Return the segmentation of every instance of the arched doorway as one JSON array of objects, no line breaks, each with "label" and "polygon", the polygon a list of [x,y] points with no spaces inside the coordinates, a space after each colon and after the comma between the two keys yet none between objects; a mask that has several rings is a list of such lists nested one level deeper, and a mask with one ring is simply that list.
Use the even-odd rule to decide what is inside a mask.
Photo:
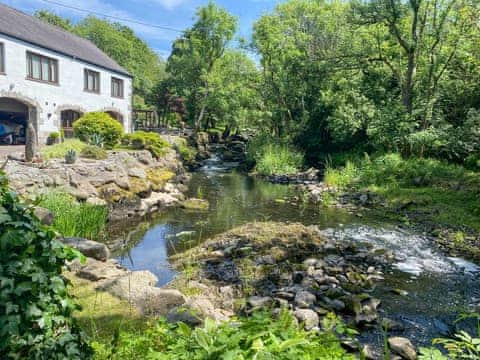
[{"label": "arched doorway", "polygon": [[30,141],[27,137],[27,127],[30,122],[36,131],[34,142],[38,144],[38,115],[37,106],[25,99],[16,96],[14,97],[6,96],[2,97],[0,94],[0,145],[24,145]]},{"label": "arched doorway", "polygon": [[64,109],[66,110],[62,110],[60,114],[61,124],[60,124],[65,138],[73,138],[74,134],[73,129],[73,123],[80,118],[83,114],[83,113],[77,110],[69,109]]}]

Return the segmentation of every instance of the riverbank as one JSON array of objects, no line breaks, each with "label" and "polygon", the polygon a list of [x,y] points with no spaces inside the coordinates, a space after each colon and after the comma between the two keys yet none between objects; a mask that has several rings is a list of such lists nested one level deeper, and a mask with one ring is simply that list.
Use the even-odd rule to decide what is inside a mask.
[{"label": "riverbank", "polygon": [[270,182],[287,184],[299,184],[300,191],[305,193],[308,199],[319,206],[344,208],[360,218],[366,212],[389,221],[397,222],[400,226],[425,234],[435,240],[439,247],[453,256],[461,255],[480,262],[480,174],[455,165],[431,159],[403,159],[397,154],[387,154],[373,158],[367,157],[329,165],[323,174],[312,170],[286,176],[264,176]]}]

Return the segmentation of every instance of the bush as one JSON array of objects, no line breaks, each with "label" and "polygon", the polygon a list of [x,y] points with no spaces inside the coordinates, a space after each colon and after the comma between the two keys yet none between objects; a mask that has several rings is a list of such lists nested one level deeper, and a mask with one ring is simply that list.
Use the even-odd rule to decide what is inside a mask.
[{"label": "bush", "polygon": [[89,146],[84,147],[80,153],[80,156],[86,158],[99,160],[103,160],[108,158],[108,153],[104,149],[97,146],[91,145],[87,145]]},{"label": "bush", "polygon": [[327,316],[323,322],[325,330],[321,333],[304,331],[287,311],[282,311],[278,319],[273,319],[271,313],[256,313],[248,318],[241,318],[234,322],[225,322],[217,325],[213,320],[207,319],[204,326],[192,329],[183,323],[172,325],[163,321],[141,333],[132,333],[121,332],[119,337],[113,343],[113,347],[97,343],[93,344],[98,359],[170,359],[180,360],[197,359],[201,360],[216,359],[334,359],[354,360],[354,356],[346,353],[342,348],[333,330],[334,326],[338,330],[345,329],[343,325],[338,323],[332,316]]},{"label": "bush", "polygon": [[54,215],[53,228],[66,237],[80,237],[97,240],[103,233],[106,226],[108,214],[108,210],[105,206],[91,205],[84,203],[79,203],[71,196],[67,194],[59,192],[50,192],[41,199],[40,204],[41,206],[50,210]]},{"label": "bush", "polygon": [[258,148],[255,157],[256,169],[260,174],[267,175],[287,175],[294,174],[300,170],[304,163],[304,159],[303,154],[286,145],[268,144]]},{"label": "bush", "polygon": [[69,150],[73,150],[78,153],[79,153],[88,145],[78,139],[69,139],[61,143],[46,147],[41,148],[41,155],[44,160],[54,159],[64,159],[66,154]]},{"label": "bush", "polygon": [[77,308],[68,293],[66,281],[61,274],[66,260],[72,260],[79,256],[78,252],[64,246],[55,239],[56,235],[54,231],[40,224],[33,214],[31,208],[21,203],[17,195],[8,189],[6,178],[2,172],[0,176],[0,200],[1,204],[0,229],[0,277],[1,281],[0,296],[0,351],[2,358],[21,359],[88,359],[91,351],[84,341],[84,336],[72,316],[73,311]]},{"label": "bush", "polygon": [[122,142],[123,145],[139,150],[145,149],[150,151],[154,157],[159,158],[165,154],[165,150],[170,146],[168,142],[162,138],[159,134],[153,132],[137,131],[136,132],[129,134],[124,135]]},{"label": "bush", "polygon": [[74,122],[73,127],[75,136],[88,143],[94,136],[101,136],[106,147],[111,148],[119,144],[123,134],[123,127],[119,122],[106,113],[100,112],[91,112],[84,115],[76,121]]},{"label": "bush", "polygon": [[174,146],[176,150],[182,159],[183,161],[187,162],[187,163],[192,161],[195,160],[197,154],[196,150],[189,146],[188,145],[186,140],[182,138],[179,139],[179,140],[175,142],[175,146]]}]

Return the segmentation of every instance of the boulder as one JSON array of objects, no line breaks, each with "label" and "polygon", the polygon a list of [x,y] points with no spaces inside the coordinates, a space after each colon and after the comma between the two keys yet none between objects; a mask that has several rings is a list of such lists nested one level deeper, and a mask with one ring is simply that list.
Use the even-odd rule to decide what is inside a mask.
[{"label": "boulder", "polygon": [[312,306],[313,306],[316,301],[316,296],[313,294],[307,291],[301,291],[296,294],[295,299],[295,305],[301,308],[308,308]]},{"label": "boulder", "polygon": [[269,308],[273,303],[273,299],[270,297],[251,296],[247,299],[247,303],[252,309]]},{"label": "boulder", "polygon": [[401,337],[392,337],[388,339],[388,343],[391,350],[396,354],[400,355],[403,359],[410,360],[414,360],[418,357],[415,349],[413,345],[409,339]]},{"label": "boulder", "polygon": [[92,281],[96,281],[111,280],[125,275],[127,272],[124,268],[117,264],[115,260],[110,260],[106,262],[99,261],[92,258],[87,258],[86,264],[82,264],[77,260],[69,265],[69,269],[77,275],[78,277]]},{"label": "boulder", "polygon": [[37,206],[33,208],[33,214],[38,218],[43,225],[47,225],[48,226],[52,225],[54,220],[54,216],[52,212],[48,209]]},{"label": "boulder", "polygon": [[65,244],[72,247],[78,250],[83,254],[88,257],[90,257],[101,261],[105,261],[109,258],[110,254],[109,250],[105,244],[90,240],[82,238],[76,237],[69,238],[64,238],[60,240]]},{"label": "boulder", "polygon": [[311,330],[319,325],[319,318],[317,314],[313,310],[307,309],[297,309],[294,313],[295,316],[298,320],[299,321],[303,323],[306,330]]},{"label": "boulder", "polygon": [[139,167],[128,168],[128,176],[142,179],[146,179],[147,177],[146,171],[143,169]]}]

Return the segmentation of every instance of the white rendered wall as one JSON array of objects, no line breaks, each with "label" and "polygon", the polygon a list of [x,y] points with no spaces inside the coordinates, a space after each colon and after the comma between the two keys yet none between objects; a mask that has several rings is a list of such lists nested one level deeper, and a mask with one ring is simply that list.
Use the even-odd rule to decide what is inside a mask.
[{"label": "white rendered wall", "polygon": [[[3,43],[5,58],[5,74],[0,74],[0,97],[8,97],[20,100],[36,107],[38,135],[40,141],[43,142],[50,132],[59,131],[61,123],[60,118],[60,111],[70,109],[83,112],[100,111],[114,111],[120,113],[123,118],[123,125],[126,132],[131,130],[132,79],[128,77],[48,50],[0,34],[0,43]],[[58,60],[58,85],[29,80],[27,78],[26,51],[34,52]],[[84,92],[84,68],[100,72],[100,94]],[[116,98],[111,96],[111,76],[124,80],[124,99]]]}]

